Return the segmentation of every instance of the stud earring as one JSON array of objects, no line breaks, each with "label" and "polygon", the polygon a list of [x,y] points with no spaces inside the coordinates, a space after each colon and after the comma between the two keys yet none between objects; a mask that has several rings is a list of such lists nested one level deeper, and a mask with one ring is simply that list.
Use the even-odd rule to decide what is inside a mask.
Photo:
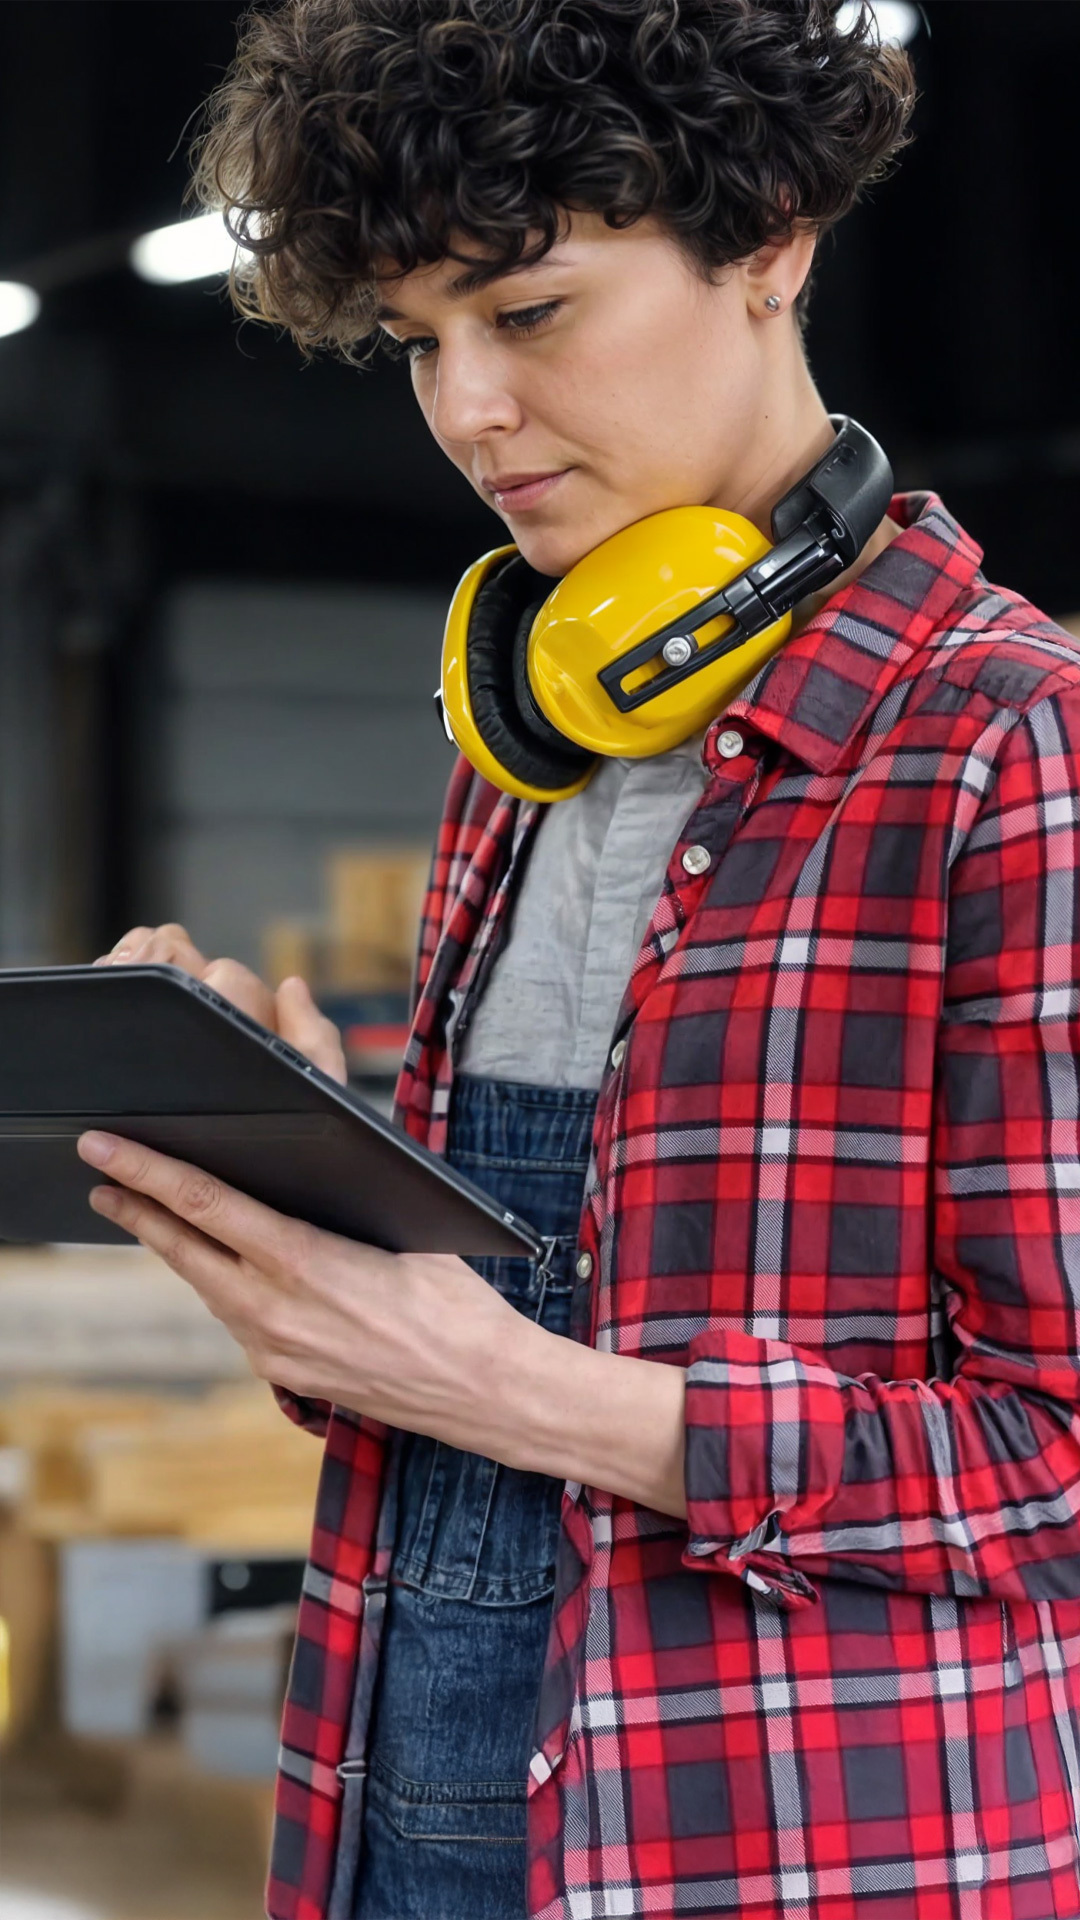
[{"label": "stud earring", "polygon": [[779,312],[782,304],[781,298],[777,293],[773,293],[766,297],[764,304],[767,311],[771,314],[775,314]]}]

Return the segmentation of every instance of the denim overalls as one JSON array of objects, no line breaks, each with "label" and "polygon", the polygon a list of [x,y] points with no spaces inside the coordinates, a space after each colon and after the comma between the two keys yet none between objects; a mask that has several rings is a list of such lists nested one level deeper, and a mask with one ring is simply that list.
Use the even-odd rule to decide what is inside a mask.
[{"label": "denim overalls", "polygon": [[[562,1483],[454,1450],[425,1437],[401,1435],[397,1440],[397,1523],[370,1740],[368,1785],[354,1907],[355,1920],[521,1920],[525,1912],[525,1792],[533,1711],[541,1677],[552,1605]],[[447,1159],[554,1243],[543,1273],[527,1258],[481,1258],[470,1263],[515,1306],[554,1333],[568,1333],[574,1255],[590,1147],[596,1093],[487,1080],[461,1073],[453,1084]]]}]

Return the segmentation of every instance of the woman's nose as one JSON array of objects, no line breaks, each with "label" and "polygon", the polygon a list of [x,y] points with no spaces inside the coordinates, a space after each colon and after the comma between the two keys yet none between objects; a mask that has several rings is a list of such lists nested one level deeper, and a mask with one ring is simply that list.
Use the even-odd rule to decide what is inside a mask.
[{"label": "woman's nose", "polygon": [[501,355],[479,345],[465,346],[441,345],[439,354],[431,416],[432,429],[442,441],[471,444],[492,429],[513,429],[520,423],[520,404],[507,383]]}]

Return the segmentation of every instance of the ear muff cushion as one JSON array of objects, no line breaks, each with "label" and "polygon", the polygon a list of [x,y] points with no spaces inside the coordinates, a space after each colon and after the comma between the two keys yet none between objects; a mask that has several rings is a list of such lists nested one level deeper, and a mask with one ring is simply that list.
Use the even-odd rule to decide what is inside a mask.
[{"label": "ear muff cushion", "polygon": [[552,589],[552,581],[529,567],[521,557],[513,554],[480,588],[470,615],[466,651],[468,687],[474,722],[488,749],[508,772],[525,784],[557,791],[577,780],[593,764],[595,756],[565,739],[539,713],[529,694],[524,714],[515,685],[515,658],[522,673],[526,642],[535,616]]},{"label": "ear muff cushion", "polygon": [[559,731],[541,710],[534,694],[528,673],[529,639],[534,621],[544,603],[540,601],[527,607],[518,623],[512,646],[512,667],[514,694],[518,713],[526,729],[541,745],[559,753],[582,753],[589,759],[595,757]]}]

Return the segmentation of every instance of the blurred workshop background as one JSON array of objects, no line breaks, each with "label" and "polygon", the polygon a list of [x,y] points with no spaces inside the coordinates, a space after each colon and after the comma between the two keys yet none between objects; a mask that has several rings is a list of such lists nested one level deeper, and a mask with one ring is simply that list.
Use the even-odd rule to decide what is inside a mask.
[{"label": "blurred workshop background", "polygon": [[[290,342],[235,322],[222,293],[221,233],[161,234],[182,216],[187,121],[231,58],[238,5],[228,0],[0,0],[0,964],[92,959],[132,923],[182,920],[205,951],[308,977],[346,1030],[355,1080],[384,1102],[399,1052],[419,895],[450,757],[431,706],[444,608],[457,576],[502,530],[428,440],[401,364],[303,366]],[[0,1762],[0,1920],[254,1920],[259,1912],[277,1715],[318,1463],[318,1446],[289,1427],[182,1285],[136,1250],[0,1249],[0,1613],[11,1629],[11,1694]],[[1067,621],[1080,609],[1080,472],[1074,162],[1080,6],[1067,0],[880,0],[882,30],[909,36],[921,87],[917,140],[896,174],[823,248],[809,334],[810,359],[828,404],[865,421],[891,451],[900,486],[936,488],[985,548],[987,571]]]}]

